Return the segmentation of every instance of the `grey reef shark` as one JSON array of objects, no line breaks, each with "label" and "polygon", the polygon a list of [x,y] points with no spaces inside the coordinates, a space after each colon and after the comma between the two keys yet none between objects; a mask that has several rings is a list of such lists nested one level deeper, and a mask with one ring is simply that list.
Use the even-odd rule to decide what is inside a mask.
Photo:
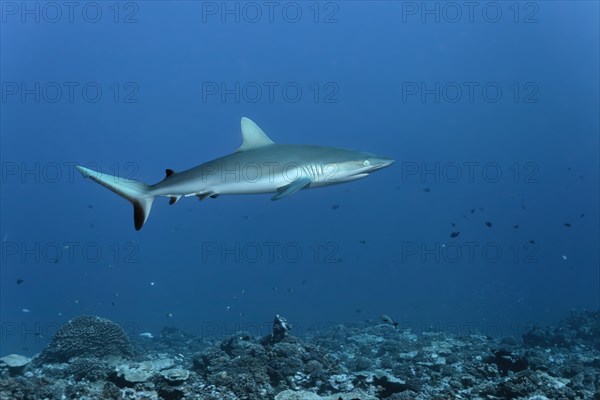
[{"label": "grey reef shark", "polygon": [[302,189],[322,187],[356,180],[367,176],[375,171],[391,165],[394,160],[374,154],[338,148],[312,145],[276,144],[250,119],[244,117],[240,120],[243,143],[235,152],[178,173],[167,168],[165,178],[153,186],[134,180],[106,174],[80,166],[76,167],[84,176],[107,188],[133,203],[135,229],[140,230],[148,218],[154,199],[160,196],[171,198],[169,204],[174,204],[183,197],[195,196],[202,200],[208,197],[215,198],[220,195],[231,194],[248,194],[275,193],[271,200],[278,200],[293,194]]}]

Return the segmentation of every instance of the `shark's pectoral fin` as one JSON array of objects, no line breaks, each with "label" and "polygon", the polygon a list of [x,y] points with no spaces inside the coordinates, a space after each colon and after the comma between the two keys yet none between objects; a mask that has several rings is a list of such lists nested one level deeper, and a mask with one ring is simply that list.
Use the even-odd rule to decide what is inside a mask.
[{"label": "shark's pectoral fin", "polygon": [[300,190],[307,187],[311,184],[312,180],[307,177],[303,177],[295,180],[289,184],[281,187],[277,189],[278,193],[270,199],[273,200],[278,200],[285,197],[295,193]]}]

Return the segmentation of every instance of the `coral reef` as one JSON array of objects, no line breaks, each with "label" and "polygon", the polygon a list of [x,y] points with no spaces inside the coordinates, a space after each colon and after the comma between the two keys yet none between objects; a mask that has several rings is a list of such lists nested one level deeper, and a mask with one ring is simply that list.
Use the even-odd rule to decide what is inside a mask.
[{"label": "coral reef", "polygon": [[460,336],[439,332],[427,332],[417,335],[409,331],[400,331],[394,324],[372,322],[335,326],[325,334],[303,338],[292,336],[290,323],[280,316],[274,319],[273,334],[257,338],[246,332],[239,332],[222,340],[196,337],[167,327],[156,338],[140,337],[129,340],[117,325],[105,319],[87,316],[75,318],[59,330],[48,347],[31,362],[26,356],[10,355],[0,358],[0,398],[17,400],[65,398],[74,399],[109,399],[308,400],[333,400],[484,399],[505,398],[531,400],[556,399],[598,399],[600,387],[599,313],[576,313],[552,327],[533,327],[521,338],[496,338],[474,335]]},{"label": "coral reef", "polygon": [[64,325],[55,333],[49,346],[45,348],[36,363],[59,362],[66,362],[73,357],[87,357],[102,358],[108,356],[113,356],[127,358],[133,356],[133,349],[129,339],[120,326],[109,320],[95,316],[77,316]]}]

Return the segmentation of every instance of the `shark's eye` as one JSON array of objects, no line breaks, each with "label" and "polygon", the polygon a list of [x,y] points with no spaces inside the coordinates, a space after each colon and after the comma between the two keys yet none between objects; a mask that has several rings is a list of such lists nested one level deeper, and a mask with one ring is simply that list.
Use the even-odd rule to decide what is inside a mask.
[{"label": "shark's eye", "polygon": [[364,160],[366,161],[363,161],[363,165],[366,166],[368,166],[372,163],[368,160]]}]

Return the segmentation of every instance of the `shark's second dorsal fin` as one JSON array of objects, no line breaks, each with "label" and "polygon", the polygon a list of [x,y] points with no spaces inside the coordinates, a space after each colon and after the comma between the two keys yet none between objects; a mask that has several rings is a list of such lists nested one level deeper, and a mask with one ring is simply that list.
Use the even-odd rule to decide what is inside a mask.
[{"label": "shark's second dorsal fin", "polygon": [[261,128],[248,118],[242,116],[241,123],[241,129],[243,142],[237,151],[243,151],[265,146],[270,145],[274,143],[262,130]]}]

